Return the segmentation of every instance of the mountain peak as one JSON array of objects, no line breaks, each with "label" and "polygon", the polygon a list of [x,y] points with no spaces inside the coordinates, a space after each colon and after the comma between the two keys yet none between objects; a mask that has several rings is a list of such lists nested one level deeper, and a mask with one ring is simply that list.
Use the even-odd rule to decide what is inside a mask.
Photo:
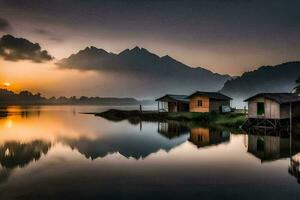
[{"label": "mountain peak", "polygon": [[129,51],[134,52],[139,52],[146,53],[150,53],[147,49],[137,46],[134,47],[134,48]]},{"label": "mountain peak", "polygon": [[138,47],[140,46],[135,46],[135,47],[130,50],[133,51],[139,51],[143,48]]},{"label": "mountain peak", "polygon": [[174,59],[168,55],[164,55],[166,56],[162,56],[161,59],[164,60],[170,61],[174,61]]},{"label": "mountain peak", "polygon": [[143,48],[142,48],[138,46],[135,47],[131,49],[126,49],[120,53],[119,54],[119,55],[124,56],[143,56],[143,57],[145,56],[158,57],[157,55],[150,52],[147,49]]},{"label": "mountain peak", "polygon": [[98,54],[96,53],[102,53],[100,54],[106,53],[104,54],[109,53],[103,49],[100,49],[94,46],[89,46],[91,47],[86,47],[85,49],[80,51],[81,52],[87,52],[91,53],[90,52]]}]

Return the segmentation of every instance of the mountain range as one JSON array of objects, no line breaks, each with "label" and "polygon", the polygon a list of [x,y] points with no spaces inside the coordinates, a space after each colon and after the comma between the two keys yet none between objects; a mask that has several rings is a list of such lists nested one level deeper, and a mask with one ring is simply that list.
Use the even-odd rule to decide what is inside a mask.
[{"label": "mountain range", "polygon": [[193,92],[196,90],[215,91],[221,89],[225,82],[232,78],[228,75],[223,75],[215,73],[200,67],[191,67],[180,62],[167,55],[162,57],[154,54],[143,48],[136,47],[132,49],[127,49],[118,54],[110,53],[102,49],[99,49],[95,47],[89,47],[57,62],[60,67],[66,69],[77,69],[83,71],[91,70],[100,73],[102,78],[98,80],[99,91],[105,91],[110,94],[114,94],[120,96],[128,96],[152,98],[153,99],[166,93],[177,93],[188,94]]},{"label": "mountain range", "polygon": [[291,92],[295,86],[295,82],[300,76],[300,61],[296,61],[294,62],[289,62],[273,66],[264,66],[260,67],[253,71],[243,73],[242,75],[233,79],[227,81],[224,86],[221,90],[221,92],[235,99],[235,102],[240,102],[244,99],[253,95],[257,93],[266,92]]},{"label": "mountain range", "polygon": [[[5,89],[0,89],[0,105],[53,105],[51,104],[58,105],[140,105],[138,104],[146,105],[154,102],[146,100],[139,101],[133,98],[126,98],[104,97],[88,97],[84,96],[78,97],[74,96],[70,97],[66,97],[62,96],[57,98],[55,97],[47,98],[43,97],[40,93],[34,94],[28,91],[21,91],[20,93],[16,93],[12,91]],[[0,115],[2,114],[4,113],[0,113]]]}]

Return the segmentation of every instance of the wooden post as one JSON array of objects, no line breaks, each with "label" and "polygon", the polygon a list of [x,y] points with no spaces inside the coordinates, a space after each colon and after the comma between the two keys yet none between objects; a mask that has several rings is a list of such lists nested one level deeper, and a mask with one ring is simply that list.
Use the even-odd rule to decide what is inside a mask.
[{"label": "wooden post", "polygon": [[292,103],[290,103],[290,134],[292,134]]},{"label": "wooden post", "polygon": [[140,133],[142,130],[142,120],[140,120]]},{"label": "wooden post", "polygon": [[160,111],[159,100],[158,103],[158,114]]},{"label": "wooden post", "polygon": [[140,103],[139,109],[141,113],[142,111],[142,105]]}]

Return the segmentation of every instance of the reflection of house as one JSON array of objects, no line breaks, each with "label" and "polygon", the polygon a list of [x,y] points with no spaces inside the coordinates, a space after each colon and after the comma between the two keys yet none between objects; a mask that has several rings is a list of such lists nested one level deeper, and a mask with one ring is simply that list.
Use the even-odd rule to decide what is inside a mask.
[{"label": "reflection of house", "polygon": [[176,112],[188,112],[189,110],[189,100],[188,100],[186,95],[172,95],[168,94],[164,96],[157,99],[155,100],[158,101],[158,109],[159,111]]},{"label": "reflection of house", "polygon": [[230,102],[231,98],[220,93],[216,92],[203,92],[197,91],[192,94],[188,96],[184,95],[166,95],[157,99],[158,103],[158,111],[179,112],[203,112],[220,111],[222,107],[230,107]]},{"label": "reflection of house", "polygon": [[184,126],[181,124],[177,122],[159,122],[158,125],[158,132],[166,137],[170,139],[176,137],[181,136],[179,135],[187,134],[189,130],[186,126]]},{"label": "reflection of house", "polygon": [[296,178],[298,183],[300,183],[300,153],[297,154],[291,157],[291,164],[289,168],[289,173]]},{"label": "reflection of house", "polygon": [[230,133],[226,131],[214,130],[207,128],[191,128],[189,141],[196,145],[198,148],[201,147],[212,145],[214,145],[229,141],[230,137]]},{"label": "reflection of house", "polygon": [[300,112],[300,96],[296,95],[297,94],[285,93],[261,93],[244,100],[248,102],[248,117],[251,118],[255,118],[278,119],[285,119],[290,118],[290,103],[291,105],[293,115],[298,115]]},{"label": "reflection of house", "polygon": [[290,139],[288,138],[282,138],[278,136],[269,136],[263,135],[265,136],[255,135],[248,135],[248,152],[259,158],[262,162],[267,161],[274,160],[282,158],[286,158],[290,156]]}]

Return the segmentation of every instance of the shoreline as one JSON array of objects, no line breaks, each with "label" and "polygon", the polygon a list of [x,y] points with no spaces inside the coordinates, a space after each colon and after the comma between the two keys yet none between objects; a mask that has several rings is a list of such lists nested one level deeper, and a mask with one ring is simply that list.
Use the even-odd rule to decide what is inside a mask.
[{"label": "shoreline", "polygon": [[224,114],[214,113],[200,113],[182,112],[170,113],[166,112],[162,112],[158,113],[157,111],[144,111],[140,112],[139,110],[123,110],[111,109],[106,111],[97,113],[98,112],[86,113],[83,114],[90,114],[107,119],[111,121],[120,121],[127,120],[135,122],[138,121],[160,122],[167,121],[190,122],[194,122],[200,124],[210,126],[223,126],[229,128],[240,128],[246,120],[246,115],[241,113],[228,113]]}]

